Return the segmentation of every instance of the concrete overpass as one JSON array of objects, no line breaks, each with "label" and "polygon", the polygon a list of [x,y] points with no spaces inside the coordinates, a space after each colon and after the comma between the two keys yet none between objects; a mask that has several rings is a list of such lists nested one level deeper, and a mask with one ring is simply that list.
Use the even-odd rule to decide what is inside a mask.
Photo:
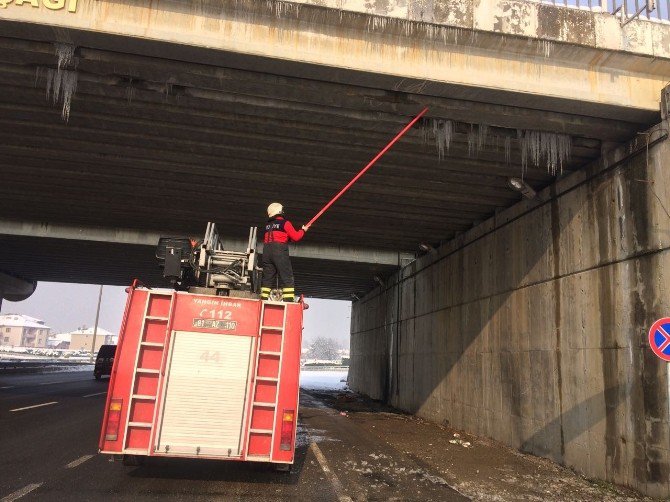
[{"label": "concrete overpass", "polygon": [[[641,430],[668,427],[667,370],[636,344],[644,325],[664,312],[661,290],[654,278],[664,246],[648,234],[663,228],[662,219],[645,220],[656,199],[644,181],[666,181],[645,163],[635,177],[598,178],[596,174],[628,166],[627,154],[646,152],[641,140],[648,138],[654,162],[662,162],[665,134],[660,127],[663,89],[670,77],[670,26],[635,20],[624,25],[611,14],[507,0],[473,2],[320,0],[288,2],[224,1],[0,1],[0,217],[0,261],[5,274],[25,279],[127,284],[135,276],[157,282],[152,245],[160,233],[201,234],[207,220],[217,221],[233,244],[243,240],[250,225],[262,223],[266,203],[281,199],[295,221],[304,222],[421,108],[430,107],[428,116],[314,228],[294,259],[300,289],[311,296],[346,299],[370,294],[354,304],[352,384],[359,390],[435,420],[445,420],[564,463],[593,476],[626,484],[653,494],[668,494],[668,439],[661,433],[645,436]],[[593,276],[583,280],[602,294],[568,310],[575,293],[540,292],[531,298],[516,293],[622,263],[649,268],[626,279],[626,287],[645,293],[640,308],[605,293],[618,283]],[[593,335],[621,325],[620,341],[572,336],[590,312],[602,312],[602,324],[590,326]],[[444,398],[439,388],[478,381],[467,399]],[[508,180],[521,176],[541,197],[525,203]],[[539,347],[527,345],[530,325],[556,341]],[[405,268],[422,242],[438,249]],[[607,260],[581,257],[585,247],[598,244]],[[496,327],[491,351],[480,348],[492,322]],[[655,405],[638,406],[653,388]],[[569,395],[575,386],[593,391],[593,395]],[[454,255],[447,268],[431,267]],[[583,427],[569,429],[576,416]],[[623,436],[630,447],[612,442]],[[602,411],[580,420],[595,407]],[[625,251],[607,247],[612,240]],[[501,395],[498,408],[488,404]]]},{"label": "concrete overpass", "polygon": [[[658,120],[659,92],[669,73],[667,25],[634,21],[622,29],[614,16],[528,3],[521,11],[503,2],[452,5],[445,2],[344,2],[117,2],[79,0],[75,2],[10,2],[1,10],[0,73],[3,138],[0,159],[3,176],[1,210],[6,229],[3,262],[10,273],[31,279],[124,283],[133,275],[156,279],[147,248],[111,237],[88,242],[70,238],[82,229],[99,228],[112,237],[130,231],[200,234],[208,218],[220,222],[231,239],[244,238],[247,226],[260,223],[268,200],[283,200],[296,221],[305,221],[421,107],[430,106],[429,119],[413,132],[312,231],[309,242],[317,247],[296,263],[304,291],[310,295],[348,299],[374,287],[373,275],[386,276],[423,241],[437,246],[520,199],[520,195],[509,187],[507,178],[525,173],[525,179],[537,190],[551,182],[557,169],[565,175],[599,156],[601,151],[629,138]],[[8,230],[25,221],[48,225],[64,231],[28,235]],[[375,250],[386,253],[384,261],[370,255]],[[358,258],[339,253],[346,245]],[[337,260],[320,261],[324,251]],[[108,267],[96,266],[103,255]]]}]

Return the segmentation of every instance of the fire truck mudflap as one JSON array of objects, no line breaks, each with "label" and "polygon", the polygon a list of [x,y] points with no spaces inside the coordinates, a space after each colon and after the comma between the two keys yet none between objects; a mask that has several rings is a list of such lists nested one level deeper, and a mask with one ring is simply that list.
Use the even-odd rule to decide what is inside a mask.
[{"label": "fire truck mudflap", "polygon": [[99,445],[101,453],[119,455],[185,457],[289,464],[293,462],[297,421],[303,304],[261,301],[256,299],[204,295],[168,290],[130,288],[108,392]]}]

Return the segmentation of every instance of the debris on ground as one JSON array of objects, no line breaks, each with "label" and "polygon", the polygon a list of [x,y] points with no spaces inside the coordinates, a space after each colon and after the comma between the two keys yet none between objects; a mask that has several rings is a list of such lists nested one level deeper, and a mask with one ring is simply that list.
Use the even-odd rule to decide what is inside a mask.
[{"label": "debris on ground", "polygon": [[598,481],[589,480],[550,460],[526,454],[488,438],[476,437],[443,424],[435,424],[352,392],[343,399],[338,392],[309,392],[310,396],[324,403],[341,416],[346,416],[351,420],[341,421],[349,439],[353,433],[357,440],[356,447],[346,446],[345,442],[326,444],[338,448],[324,449],[324,455],[341,459],[338,466],[332,466],[360,492],[356,499],[388,497],[410,485],[415,488],[408,500],[447,500],[435,490],[452,490],[471,500],[482,501],[543,501],[552,502],[597,500],[611,502],[649,500],[633,490]]},{"label": "debris on ground", "polygon": [[460,439],[460,434],[456,433],[453,434],[454,439],[449,440],[449,443],[453,444],[457,444],[462,446],[468,449],[471,445],[471,443],[467,441],[462,441],[464,440]]}]

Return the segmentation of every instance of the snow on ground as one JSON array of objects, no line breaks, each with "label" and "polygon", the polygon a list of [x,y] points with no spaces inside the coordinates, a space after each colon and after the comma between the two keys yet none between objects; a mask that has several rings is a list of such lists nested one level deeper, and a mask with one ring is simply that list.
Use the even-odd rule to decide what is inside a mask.
[{"label": "snow on ground", "polygon": [[75,365],[62,367],[54,366],[49,368],[49,373],[64,372],[91,372],[92,374],[94,368],[94,364],[79,364]]},{"label": "snow on ground", "polygon": [[90,358],[90,352],[82,350],[73,350],[57,349],[37,347],[17,347],[0,345],[0,360],[19,360],[34,361],[38,360],[47,361],[84,362],[88,362]]},{"label": "snow on ground", "polygon": [[295,447],[297,448],[304,447],[308,447],[312,442],[317,443],[328,441],[341,441],[327,435],[325,430],[309,428],[309,429],[299,422],[297,427],[297,431]]},{"label": "snow on ground", "polygon": [[305,389],[310,390],[344,390],[346,387],[346,382],[348,373],[348,369],[343,369],[341,370],[302,370],[300,374],[300,386]]}]

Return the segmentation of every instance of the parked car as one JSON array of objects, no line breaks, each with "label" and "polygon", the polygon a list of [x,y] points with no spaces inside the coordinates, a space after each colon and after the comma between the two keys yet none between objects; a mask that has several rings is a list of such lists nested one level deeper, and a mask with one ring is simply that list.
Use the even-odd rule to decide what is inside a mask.
[{"label": "parked car", "polygon": [[111,375],[111,373],[117,346],[115,345],[102,345],[97,355],[94,370],[94,377],[99,380],[104,375]]}]

